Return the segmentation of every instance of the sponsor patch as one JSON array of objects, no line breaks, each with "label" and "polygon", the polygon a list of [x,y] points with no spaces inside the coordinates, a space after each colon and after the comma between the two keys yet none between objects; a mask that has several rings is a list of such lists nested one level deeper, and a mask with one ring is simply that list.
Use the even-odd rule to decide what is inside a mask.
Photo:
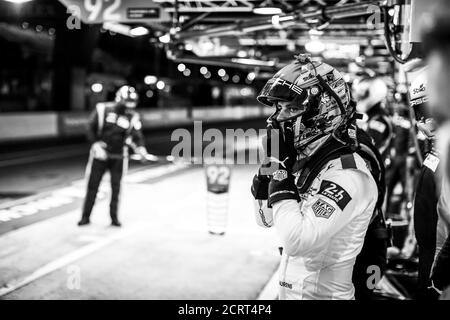
[{"label": "sponsor patch", "polygon": [[281,181],[287,178],[288,174],[287,176],[287,171],[285,170],[278,170],[273,173],[273,178],[274,180]]},{"label": "sponsor patch", "polygon": [[350,196],[341,186],[336,183],[327,180],[323,180],[320,187],[318,194],[320,194],[332,200],[338,205],[341,210],[343,210],[352,198]]},{"label": "sponsor patch", "polygon": [[334,207],[325,201],[321,199],[319,199],[312,205],[312,209],[316,217],[322,218],[326,218],[327,219],[334,213],[335,209]]},{"label": "sponsor patch", "polygon": [[436,172],[437,167],[440,161],[440,159],[433,154],[430,153],[426,158],[423,163],[423,165],[424,165],[430,169],[434,172]]},{"label": "sponsor patch", "polygon": [[289,288],[287,289],[292,289],[292,284],[282,281],[279,281],[279,285],[282,287]]}]

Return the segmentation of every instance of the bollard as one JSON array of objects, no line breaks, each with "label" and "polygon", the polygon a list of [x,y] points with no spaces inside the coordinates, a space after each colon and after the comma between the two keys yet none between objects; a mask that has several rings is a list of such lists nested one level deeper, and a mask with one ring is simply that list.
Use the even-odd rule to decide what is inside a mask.
[{"label": "bollard", "polygon": [[229,192],[229,188],[231,173],[231,167],[223,164],[205,164],[205,171],[207,182],[207,197],[206,201],[207,205],[207,228],[209,233],[215,235],[224,235],[226,231],[228,216]]}]

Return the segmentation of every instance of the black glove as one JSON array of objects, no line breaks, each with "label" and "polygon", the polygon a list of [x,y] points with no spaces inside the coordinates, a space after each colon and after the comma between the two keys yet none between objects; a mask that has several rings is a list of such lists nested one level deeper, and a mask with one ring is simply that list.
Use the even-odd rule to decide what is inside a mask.
[{"label": "black glove", "polygon": [[281,169],[276,171],[273,175],[273,177],[270,181],[269,186],[269,190],[268,207],[271,208],[273,204],[279,201],[292,199],[298,201],[299,203],[300,199],[297,188],[295,182],[294,176],[283,169]]},{"label": "black glove", "polygon": [[295,179],[292,173],[292,168],[296,160],[297,153],[294,146],[294,134],[292,124],[289,120],[283,123],[283,131],[279,130],[271,130],[270,138],[275,144],[270,144],[276,148],[272,148],[268,163],[268,165],[263,165],[260,171],[271,175],[271,179],[269,184],[268,199],[268,207],[272,207],[272,204],[281,200],[292,199],[300,201],[300,198],[295,183]]},{"label": "black glove", "polygon": [[259,173],[254,176],[252,183],[251,190],[252,194],[256,200],[267,200],[268,198],[268,190],[270,179],[270,177],[265,175],[260,175]]}]

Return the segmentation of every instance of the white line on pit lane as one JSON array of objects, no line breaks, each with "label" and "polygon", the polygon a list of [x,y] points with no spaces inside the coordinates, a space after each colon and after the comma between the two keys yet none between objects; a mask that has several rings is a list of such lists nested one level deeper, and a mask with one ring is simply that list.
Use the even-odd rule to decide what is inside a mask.
[{"label": "white line on pit lane", "polygon": [[[0,207],[0,224],[32,215],[45,211],[63,206],[73,202],[78,198],[83,198],[85,194],[85,179],[73,182],[70,186],[50,192],[47,196],[41,197],[36,196],[26,201],[21,201],[14,205],[8,206],[4,204]],[[170,164],[142,170],[128,174],[124,179],[125,182],[130,183],[140,183],[147,180],[161,177],[168,174],[181,170],[189,166],[185,164]],[[101,199],[105,197],[108,189],[106,183],[103,183],[99,191],[98,198]]]},{"label": "white line on pit lane", "polygon": [[85,246],[59,258],[49,263],[38,269],[28,276],[20,280],[13,281],[0,288],[0,297],[10,293],[33,282],[38,279],[55,271],[88,255],[100,249],[113,242],[124,238],[131,234],[134,234],[143,227],[142,225],[134,228],[129,228],[125,231],[120,230],[115,234],[106,238]]}]

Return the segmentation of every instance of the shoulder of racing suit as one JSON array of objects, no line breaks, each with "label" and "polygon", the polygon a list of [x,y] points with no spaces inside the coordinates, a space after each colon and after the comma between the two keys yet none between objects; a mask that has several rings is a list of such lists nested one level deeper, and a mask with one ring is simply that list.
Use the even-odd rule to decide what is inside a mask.
[{"label": "shoulder of racing suit", "polygon": [[366,163],[359,154],[354,153],[345,155],[328,162],[316,176],[306,192],[299,194],[302,202],[298,203],[294,200],[279,201],[273,205],[273,220],[286,253],[291,256],[301,256],[328,245],[329,241],[336,235],[346,228],[367,228],[373,215],[377,200],[377,187]]},{"label": "shoulder of racing suit", "polygon": [[[361,156],[356,153],[348,153],[327,161],[320,166],[320,170],[316,171],[307,167],[305,167],[303,172],[310,172],[307,177],[301,174],[296,176],[296,182],[300,198],[304,201],[308,199],[312,196],[321,195],[327,199],[321,203],[323,206],[327,207],[331,210],[327,202],[335,202],[332,204],[337,206],[342,211],[351,200],[355,198],[357,192],[364,188],[364,184],[359,182],[366,182],[373,179],[367,163]],[[272,209],[267,207],[267,200],[255,200],[256,218],[258,225],[265,227],[273,227],[273,213]],[[321,211],[318,207],[316,211]]]}]

